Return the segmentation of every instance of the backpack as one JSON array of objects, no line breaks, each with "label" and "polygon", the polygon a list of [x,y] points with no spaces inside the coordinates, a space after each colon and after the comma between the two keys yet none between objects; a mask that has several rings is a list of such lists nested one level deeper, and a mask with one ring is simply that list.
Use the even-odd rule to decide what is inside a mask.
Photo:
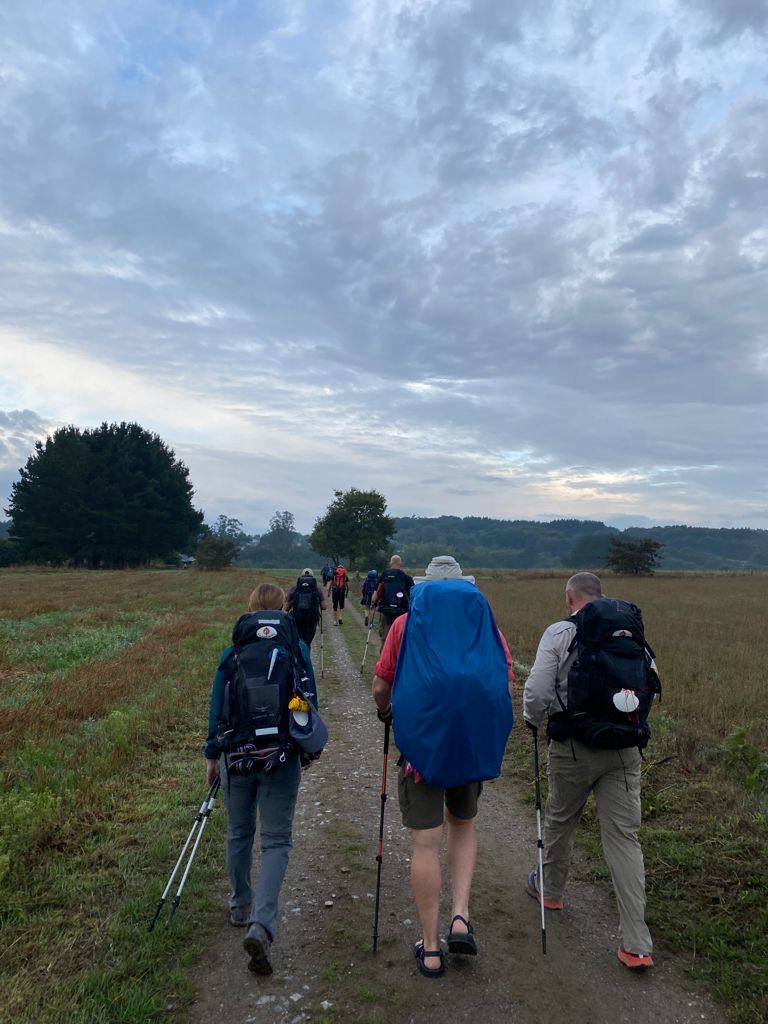
[{"label": "backpack", "polygon": [[576,622],[576,634],[569,649],[576,652],[576,659],[569,671],[567,682],[567,708],[557,692],[562,711],[551,715],[547,730],[550,739],[576,739],[590,747],[603,749],[644,748],[650,739],[651,731],[647,721],[654,696],[661,693],[661,684],[655,669],[653,652],[645,641],[642,612],[635,604],[603,597],[586,605],[570,620]]},{"label": "backpack", "polygon": [[371,570],[363,582],[362,587],[362,596],[367,600],[374,594],[378,586],[378,575],[376,570]]},{"label": "backpack", "polygon": [[292,600],[292,610],[294,615],[304,617],[318,617],[320,605],[320,596],[318,590],[316,578],[303,576],[297,580],[296,587]]},{"label": "backpack", "polygon": [[402,755],[430,786],[448,788],[499,777],[505,747],[514,719],[508,687],[508,668],[504,649],[488,602],[479,590],[468,581],[454,580],[423,584],[415,587],[400,647],[392,695],[393,724],[396,744]]},{"label": "backpack", "polygon": [[334,572],[333,581],[333,585],[334,589],[339,590],[345,589],[347,586],[347,570],[342,566],[338,566]]},{"label": "backpack", "polygon": [[247,746],[255,751],[271,748],[278,748],[282,754],[291,748],[288,705],[297,689],[304,689],[298,634],[295,623],[289,615],[281,611],[259,611],[240,616],[234,627],[232,637],[231,667],[225,690],[222,718],[217,738],[219,748],[227,754]]},{"label": "backpack", "polygon": [[408,611],[409,605],[409,593],[410,585],[405,573],[400,569],[390,569],[383,571],[381,579],[383,586],[383,596],[379,606],[380,612],[392,618],[396,618]]}]

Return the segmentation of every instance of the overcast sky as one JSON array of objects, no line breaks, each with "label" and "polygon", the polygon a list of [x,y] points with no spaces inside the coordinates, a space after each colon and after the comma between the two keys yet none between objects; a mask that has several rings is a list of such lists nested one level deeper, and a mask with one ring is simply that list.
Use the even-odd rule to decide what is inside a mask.
[{"label": "overcast sky", "polygon": [[433,0],[70,0],[42,4],[5,0],[0,13],[0,492],[5,495],[35,440],[60,423],[134,419],[164,436],[190,467],[198,502],[210,519],[224,511],[259,531],[275,508],[289,508],[306,529],[338,488],[377,486],[396,514],[482,514],[507,517],[589,516],[619,522],[650,520],[768,527],[768,61],[768,3],[763,0]]}]

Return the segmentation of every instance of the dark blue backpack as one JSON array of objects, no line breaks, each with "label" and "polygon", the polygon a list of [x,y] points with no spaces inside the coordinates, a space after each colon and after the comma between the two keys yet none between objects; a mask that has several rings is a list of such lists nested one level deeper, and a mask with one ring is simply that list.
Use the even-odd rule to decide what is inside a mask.
[{"label": "dark blue backpack", "polygon": [[364,599],[368,600],[372,597],[376,590],[378,585],[378,575],[376,570],[370,570],[362,585],[362,595]]},{"label": "dark blue backpack", "polygon": [[449,788],[498,777],[508,737],[515,719],[508,689],[508,669],[504,650],[488,601],[473,584],[459,579],[419,584],[411,592],[411,603],[399,653],[392,697],[394,734],[398,749],[430,786]]}]

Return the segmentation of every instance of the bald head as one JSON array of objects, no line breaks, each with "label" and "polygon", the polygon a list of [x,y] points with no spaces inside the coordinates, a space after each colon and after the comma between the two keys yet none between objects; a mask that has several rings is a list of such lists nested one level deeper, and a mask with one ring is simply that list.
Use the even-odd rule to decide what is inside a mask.
[{"label": "bald head", "polygon": [[391,556],[389,564],[391,568],[402,568],[402,558],[396,554]]},{"label": "bald head", "polygon": [[579,572],[572,576],[566,584],[566,602],[570,613],[572,614],[578,611],[587,604],[602,597],[602,586],[599,577],[589,572]]}]

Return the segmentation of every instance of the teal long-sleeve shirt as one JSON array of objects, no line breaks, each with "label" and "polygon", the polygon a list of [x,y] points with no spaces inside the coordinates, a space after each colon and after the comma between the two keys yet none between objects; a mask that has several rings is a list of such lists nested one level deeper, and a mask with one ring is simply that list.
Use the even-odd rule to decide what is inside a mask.
[{"label": "teal long-sleeve shirt", "polygon": [[[212,686],[209,710],[208,733],[204,749],[204,754],[207,759],[215,759],[220,755],[216,742],[216,737],[222,717],[226,683],[229,677],[231,656],[233,648],[230,644],[221,654]],[[318,699],[316,682],[309,649],[305,643],[301,640],[299,647],[303,663],[308,679],[307,691],[314,704],[318,708]]]}]

